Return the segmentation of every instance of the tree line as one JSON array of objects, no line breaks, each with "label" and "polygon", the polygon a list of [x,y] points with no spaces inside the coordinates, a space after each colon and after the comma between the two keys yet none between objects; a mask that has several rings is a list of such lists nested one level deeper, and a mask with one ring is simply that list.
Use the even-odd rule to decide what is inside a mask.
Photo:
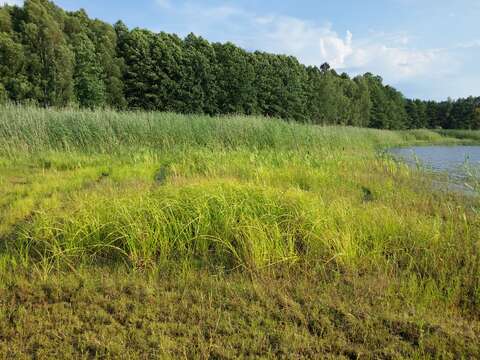
[{"label": "tree line", "polygon": [[109,107],[120,109],[135,109],[169,111],[183,113],[263,115],[319,124],[334,124],[391,129],[418,128],[457,128],[480,129],[480,97],[438,102],[407,99],[393,87],[384,84],[382,78],[369,73],[352,78],[346,73],[339,74],[326,63],[319,67],[302,65],[295,57],[261,52],[248,52],[230,43],[212,43],[191,33],[183,39],[174,34],[156,33],[141,28],[129,29],[120,21],[113,25],[89,17],[84,10],[67,12],[47,0],[25,0],[23,7],[5,5],[0,8],[0,101],[33,102],[43,106],[61,107],[74,104],[86,108]]}]

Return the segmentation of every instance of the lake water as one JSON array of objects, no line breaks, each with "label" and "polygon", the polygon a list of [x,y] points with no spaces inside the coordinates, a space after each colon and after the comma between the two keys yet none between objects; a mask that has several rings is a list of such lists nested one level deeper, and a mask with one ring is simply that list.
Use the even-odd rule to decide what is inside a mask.
[{"label": "lake water", "polygon": [[391,149],[390,152],[395,157],[405,162],[412,167],[419,167],[436,172],[446,174],[450,180],[453,188],[471,190],[471,186],[476,186],[480,180],[480,146],[419,146],[417,147],[399,148]]}]

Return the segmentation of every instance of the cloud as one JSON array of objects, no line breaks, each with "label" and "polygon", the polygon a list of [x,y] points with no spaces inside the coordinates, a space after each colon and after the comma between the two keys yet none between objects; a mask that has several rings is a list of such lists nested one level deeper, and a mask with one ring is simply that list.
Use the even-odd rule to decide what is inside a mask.
[{"label": "cloud", "polygon": [[0,0],[0,5],[13,5],[22,6],[24,2],[23,0]]},{"label": "cloud", "polygon": [[462,43],[461,43],[456,47],[463,49],[467,49],[480,47],[480,40],[473,40],[468,42]]},{"label": "cloud", "polygon": [[261,24],[255,46],[273,52],[294,55],[307,65],[319,65],[326,61],[335,69],[356,74],[369,71],[382,74],[389,81],[394,82],[402,79],[414,77],[430,71],[431,66],[438,62],[442,56],[441,51],[436,49],[418,50],[407,47],[409,41],[408,36],[395,34],[370,34],[368,38],[357,40],[351,32],[347,30],[345,34],[341,35],[334,31],[331,24],[326,24],[322,26],[296,18],[281,16],[269,17],[269,22],[262,18],[257,23]]},{"label": "cloud", "polygon": [[403,80],[428,75],[432,72],[432,69],[436,69],[437,75],[450,70],[449,63],[451,64],[448,54],[442,49],[432,49],[420,50],[412,48],[393,46],[379,42],[367,42],[354,47],[352,54],[345,62],[344,69],[367,71],[378,73],[383,75],[387,81],[394,83]]},{"label": "cloud", "polygon": [[[302,62],[308,65],[320,65],[324,62],[328,62],[334,68],[341,71],[345,70],[352,73],[360,73],[369,71],[381,73],[386,79],[393,82],[427,73],[435,63],[439,63],[442,56],[441,51],[435,49],[419,50],[408,47],[409,41],[409,36],[403,33],[399,34],[370,33],[367,38],[356,38],[348,29],[342,36],[333,30],[333,25],[329,23],[319,24],[293,17],[274,14],[258,15],[247,11],[241,8],[229,5],[222,5],[214,7],[199,6],[193,3],[185,3],[178,6],[176,10],[185,20],[188,24],[188,32],[193,31],[216,41],[232,41],[249,50],[259,50],[296,56]],[[162,2],[166,0],[155,0]]]},{"label": "cloud", "polygon": [[[370,32],[360,36],[347,30],[341,33],[334,30],[334,25],[330,23],[318,23],[290,16],[281,15],[274,13],[259,14],[231,4],[207,7],[194,2],[186,2],[178,1],[171,10],[181,21],[177,31],[181,35],[193,32],[210,40],[223,42],[230,41],[250,51],[258,50],[296,56],[303,64],[319,66],[326,61],[339,72],[345,71],[351,75],[355,75],[370,72],[381,75],[387,83],[405,89],[414,89],[413,84],[420,83],[431,92],[448,94],[455,80],[460,85],[459,75],[467,57],[463,52],[480,46],[479,40],[459,45],[455,48],[416,48],[411,45],[411,34],[406,33]],[[423,88],[416,86],[415,96],[424,97],[428,97],[427,91],[422,95]]]},{"label": "cloud", "polygon": [[352,40],[353,34],[349,31],[342,37],[332,30],[331,25],[317,26],[311,23],[295,18],[283,16],[271,16],[268,20],[264,18],[255,18],[257,36],[254,42],[254,46],[263,50],[297,56],[303,62],[308,65],[319,65],[324,62],[329,62],[331,66],[338,68],[343,66],[347,58],[353,53]]},{"label": "cloud", "polygon": [[170,9],[172,8],[172,4],[171,4],[170,0],[155,0],[156,4],[162,8],[165,9]]}]

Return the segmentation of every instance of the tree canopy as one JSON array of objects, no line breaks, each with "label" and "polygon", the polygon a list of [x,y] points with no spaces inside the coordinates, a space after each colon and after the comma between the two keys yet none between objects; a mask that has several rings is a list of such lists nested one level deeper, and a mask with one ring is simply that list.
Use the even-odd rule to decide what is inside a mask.
[{"label": "tree canopy", "polygon": [[277,55],[258,51],[248,52],[231,43],[212,43],[191,33],[183,39],[174,34],[156,33],[143,29],[129,29],[120,21],[113,26],[99,20],[90,19],[84,10],[73,12],[64,11],[49,0],[25,0],[23,7],[0,5],[0,101],[34,102],[42,106],[64,106],[74,104],[86,108],[109,107],[121,109],[139,109],[215,115],[226,114],[246,114],[261,115],[321,124],[330,124],[393,129],[416,128],[457,128],[480,129],[480,97],[438,102],[407,99],[393,87],[384,84],[381,77],[368,73],[351,79],[346,73],[339,74],[326,63],[319,66],[304,66],[293,56]]}]

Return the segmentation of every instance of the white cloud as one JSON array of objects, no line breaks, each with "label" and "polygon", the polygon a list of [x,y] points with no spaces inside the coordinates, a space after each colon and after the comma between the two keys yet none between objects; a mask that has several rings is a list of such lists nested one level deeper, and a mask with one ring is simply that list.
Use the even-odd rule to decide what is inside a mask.
[{"label": "white cloud", "polygon": [[256,32],[258,35],[254,41],[254,46],[263,50],[297,56],[303,62],[309,65],[319,65],[327,60],[333,67],[342,67],[346,60],[353,53],[352,42],[352,34],[348,30],[343,38],[332,30],[330,23],[323,26],[318,26],[293,17],[277,16],[271,16],[268,21],[264,18],[256,18],[257,29]]},{"label": "white cloud", "polygon": [[375,42],[367,43],[359,46],[355,46],[351,57],[349,57],[345,63],[345,68],[355,70],[368,71],[381,74],[385,77],[387,81],[394,82],[426,75],[430,74],[434,68],[437,73],[449,70],[448,63],[451,63],[445,51],[441,49],[431,49],[421,50],[404,47],[397,47]]},{"label": "white cloud", "polygon": [[[347,30],[342,35],[335,31],[332,24],[328,23],[321,24],[290,16],[279,15],[274,13],[258,14],[233,5],[224,5],[212,7],[201,6],[194,2],[177,2],[170,10],[183,21],[178,29],[181,36],[193,32],[212,41],[231,41],[248,50],[258,50],[295,56],[304,64],[317,66],[327,62],[338,71],[345,71],[352,75],[370,72],[381,75],[387,83],[394,85],[421,82],[432,84],[442,80],[448,83],[460,69],[462,64],[460,58],[454,49],[416,48],[411,45],[411,36],[407,33],[388,33],[373,31],[360,37]],[[474,41],[457,47],[463,49],[469,47],[478,46],[479,42]]]},{"label": "white cloud", "polygon": [[458,46],[458,48],[464,49],[468,49],[473,48],[480,47],[480,40],[473,40],[468,42],[462,43],[461,42]]},{"label": "white cloud", "polygon": [[373,72],[381,74],[388,81],[393,82],[426,74],[431,71],[432,66],[443,66],[445,62],[445,53],[439,49],[420,50],[408,47],[409,37],[405,34],[385,34],[381,33],[371,34],[366,38],[357,40],[351,32],[347,30],[345,34],[341,35],[334,31],[331,24],[319,25],[293,17],[271,15],[267,17],[254,17],[254,24],[256,36],[249,47],[257,48],[277,53],[283,53],[296,56],[304,63],[308,65],[319,65],[326,62],[339,71],[347,71],[353,73]]},{"label": "white cloud", "polygon": [[22,6],[24,1],[22,0],[0,0],[0,5],[13,5]]}]

